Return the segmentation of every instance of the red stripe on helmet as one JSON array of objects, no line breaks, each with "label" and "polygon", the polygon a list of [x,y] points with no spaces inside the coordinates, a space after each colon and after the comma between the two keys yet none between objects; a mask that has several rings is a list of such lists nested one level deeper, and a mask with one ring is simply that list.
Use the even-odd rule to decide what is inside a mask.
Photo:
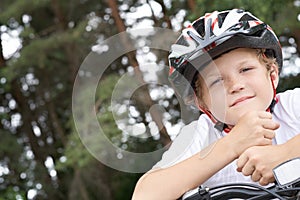
[{"label": "red stripe on helmet", "polygon": [[170,76],[173,72],[175,68],[172,66],[170,66],[169,70],[169,74]]},{"label": "red stripe on helmet", "polygon": [[214,30],[214,27],[217,22],[218,22],[218,18],[214,18],[216,19],[214,20],[211,26],[212,30]]}]

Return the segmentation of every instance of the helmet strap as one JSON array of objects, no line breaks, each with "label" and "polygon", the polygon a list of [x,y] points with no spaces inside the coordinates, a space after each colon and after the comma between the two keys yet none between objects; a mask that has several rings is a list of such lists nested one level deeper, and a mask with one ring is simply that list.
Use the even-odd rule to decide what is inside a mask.
[{"label": "helmet strap", "polygon": [[276,89],[274,84],[273,79],[270,73],[271,78],[270,76],[271,80],[271,82],[273,90],[273,97],[272,101],[270,105],[266,111],[270,112],[271,113],[272,113],[275,105],[278,101],[278,98],[276,96]]}]

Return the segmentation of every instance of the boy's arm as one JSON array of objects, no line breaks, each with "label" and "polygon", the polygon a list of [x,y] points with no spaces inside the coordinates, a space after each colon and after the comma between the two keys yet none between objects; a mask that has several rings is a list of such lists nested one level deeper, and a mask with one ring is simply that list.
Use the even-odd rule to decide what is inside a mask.
[{"label": "boy's arm", "polygon": [[[238,157],[231,150],[232,146],[226,137],[221,139],[217,142],[195,155],[173,166],[163,169],[158,169],[151,172],[146,173],[138,182],[135,189],[132,199],[134,200],[159,199],[176,199],[183,195],[186,192],[200,185],[210,177],[222,168],[232,161]],[[200,159],[202,152],[207,155]],[[225,148],[229,151],[224,151]]]},{"label": "boy's arm", "polygon": [[274,136],[274,130],[278,128],[278,124],[273,122],[269,113],[265,112],[253,112],[245,115],[226,137],[219,139],[216,143],[212,144],[197,154],[171,167],[154,171],[143,176],[137,184],[133,196],[133,200],[158,199],[174,199],[178,198],[188,191],[195,188],[200,185],[217,172],[237,158],[248,148],[254,146],[262,146],[266,145],[270,146],[272,143],[272,139]]},{"label": "boy's arm", "polygon": [[274,136],[273,130],[277,129],[278,125],[271,120],[271,116],[265,112],[252,112],[243,117],[238,124],[231,130],[230,134],[204,149],[199,153],[171,167],[161,169],[146,173],[137,183],[133,196],[133,200],[158,199],[174,199],[178,198],[186,192],[200,185],[225,166],[237,158],[247,149],[252,146],[268,145],[272,144],[272,139]]},{"label": "boy's arm", "polygon": [[300,133],[285,143],[280,145],[264,146],[257,146],[251,147],[244,152],[239,158],[237,162],[237,170],[241,172],[246,176],[250,175],[253,181],[258,181],[262,185],[266,185],[270,183],[274,182],[274,176],[272,170],[274,168],[285,161],[289,160],[293,158],[300,157],[300,147],[299,149],[300,141]]}]

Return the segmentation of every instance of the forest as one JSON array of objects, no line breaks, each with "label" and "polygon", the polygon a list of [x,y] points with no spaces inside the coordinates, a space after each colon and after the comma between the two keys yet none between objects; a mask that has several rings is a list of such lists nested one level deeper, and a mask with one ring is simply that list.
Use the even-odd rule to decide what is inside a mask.
[{"label": "forest", "polygon": [[37,199],[42,200],[63,199],[92,200],[119,200],[130,199],[137,180],[159,160],[163,152],[168,148],[183,126],[198,118],[201,113],[190,106],[186,106],[173,90],[168,80],[168,55],[171,45],[179,35],[181,30],[199,17],[212,11],[239,8],[249,11],[270,25],[278,36],[282,46],[284,60],[278,92],[300,86],[300,0],[114,0],[1,0],[0,7],[0,166],[0,199],[7,200]]}]

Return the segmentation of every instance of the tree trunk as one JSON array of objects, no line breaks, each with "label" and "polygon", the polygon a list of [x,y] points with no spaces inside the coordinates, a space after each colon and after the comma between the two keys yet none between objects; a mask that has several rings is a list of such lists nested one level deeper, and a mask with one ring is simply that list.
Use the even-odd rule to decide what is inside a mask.
[{"label": "tree trunk", "polygon": [[[81,172],[79,168],[77,166],[76,170],[75,168],[74,177],[71,183],[70,184],[70,188],[68,196],[68,199],[75,199],[89,200],[89,196],[85,187],[85,185],[82,181]],[[80,196],[80,197],[78,196],[79,194]]]},{"label": "tree trunk", "polygon": [[[154,109],[150,109],[150,113],[153,120],[159,128],[161,137],[160,138],[162,144],[166,146],[170,144],[171,140],[169,134],[168,134],[166,129],[162,122],[162,120],[161,113],[155,107]],[[125,31],[126,29],[125,25],[119,14],[117,4],[115,0],[108,0],[106,1],[112,12],[112,17],[114,18],[117,28],[120,33]],[[139,65],[136,58],[136,53],[137,52],[134,51],[127,53],[130,65],[134,67],[137,80],[143,85],[145,85],[146,84],[143,78],[142,72],[140,70]],[[154,104],[153,100],[152,100],[148,90],[144,90],[144,94],[145,94],[143,99],[145,100],[144,104],[149,108]],[[134,48],[129,48],[133,45],[124,37],[122,41],[122,42],[125,47],[130,47],[127,49],[132,49]]]},{"label": "tree trunk", "polygon": [[2,68],[6,65],[6,61],[3,54],[3,50],[1,36],[0,38],[0,70]]},{"label": "tree trunk", "polygon": [[19,133],[25,134],[26,138],[28,138],[28,145],[31,149],[34,155],[34,159],[41,167],[43,169],[42,176],[38,178],[43,177],[46,184],[48,184],[48,187],[52,187],[52,180],[49,174],[47,169],[44,164],[48,155],[49,155],[48,149],[47,149],[40,145],[39,138],[34,134],[32,126],[32,122],[37,120],[36,119],[35,115],[29,107],[28,102],[27,104],[28,100],[22,95],[21,88],[17,80],[13,80],[11,85],[12,89],[12,93],[13,97],[17,103],[18,107],[18,112],[21,114],[22,118],[22,125],[19,129]]},{"label": "tree trunk", "polygon": [[300,29],[297,29],[292,31],[293,35],[293,36],[295,39],[296,46],[298,54],[300,54]]},{"label": "tree trunk", "polygon": [[196,1],[194,0],[189,0],[187,1],[188,7],[191,11],[194,15],[196,11]]}]

